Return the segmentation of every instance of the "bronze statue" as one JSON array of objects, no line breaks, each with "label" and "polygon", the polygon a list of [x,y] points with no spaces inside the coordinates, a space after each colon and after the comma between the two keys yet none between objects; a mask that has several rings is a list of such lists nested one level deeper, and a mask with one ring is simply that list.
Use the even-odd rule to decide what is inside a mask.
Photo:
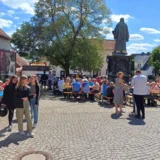
[{"label": "bronze statue", "polygon": [[121,18],[120,21],[116,26],[114,30],[113,32],[112,30],[112,32],[114,36],[115,41],[116,39],[115,50],[114,52],[117,53],[121,52],[122,53],[127,53],[126,48],[126,42],[130,41],[129,40],[129,33],[127,24],[124,22],[124,18]]}]

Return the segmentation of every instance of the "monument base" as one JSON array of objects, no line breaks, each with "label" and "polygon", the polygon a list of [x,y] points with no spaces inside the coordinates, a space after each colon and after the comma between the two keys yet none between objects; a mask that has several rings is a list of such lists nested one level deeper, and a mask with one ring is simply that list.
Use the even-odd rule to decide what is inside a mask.
[{"label": "monument base", "polygon": [[122,53],[124,55],[119,54],[115,55],[117,54],[113,54],[113,56],[109,56],[107,57],[108,59],[108,77],[110,81],[115,81],[116,76],[117,78],[117,73],[121,71],[122,72],[124,73],[124,80],[127,84],[129,82],[129,78],[131,74],[131,56],[125,55]]}]

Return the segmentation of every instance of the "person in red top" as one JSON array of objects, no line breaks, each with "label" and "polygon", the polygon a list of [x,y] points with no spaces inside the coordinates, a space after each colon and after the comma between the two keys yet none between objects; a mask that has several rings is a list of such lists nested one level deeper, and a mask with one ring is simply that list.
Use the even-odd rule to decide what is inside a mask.
[{"label": "person in red top", "polygon": [[101,84],[101,78],[98,76],[96,80],[101,86],[102,82]]},{"label": "person in red top", "polygon": [[3,83],[1,87],[4,89],[8,84],[9,86],[10,80],[11,79],[6,79],[5,83]]}]

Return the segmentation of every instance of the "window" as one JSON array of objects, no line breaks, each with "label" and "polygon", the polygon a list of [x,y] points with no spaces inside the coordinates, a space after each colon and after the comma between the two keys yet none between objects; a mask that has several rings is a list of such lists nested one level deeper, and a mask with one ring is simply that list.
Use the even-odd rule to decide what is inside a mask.
[{"label": "window", "polygon": [[141,69],[141,63],[138,63],[137,66],[138,69]]},{"label": "window", "polygon": [[65,77],[65,71],[60,71],[60,75],[61,77]]},{"label": "window", "polygon": [[56,71],[52,71],[52,75],[55,76],[56,76]]}]

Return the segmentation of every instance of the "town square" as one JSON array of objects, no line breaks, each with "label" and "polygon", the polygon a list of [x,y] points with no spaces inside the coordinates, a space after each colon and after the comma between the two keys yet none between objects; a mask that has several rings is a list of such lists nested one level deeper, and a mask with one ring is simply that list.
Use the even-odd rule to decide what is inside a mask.
[{"label": "town square", "polygon": [[156,18],[160,11],[158,7],[159,1],[155,0],[151,3],[145,0],[133,2],[116,0],[32,0],[0,0],[0,48],[0,160],[160,160],[160,44],[160,34],[159,23]]}]

